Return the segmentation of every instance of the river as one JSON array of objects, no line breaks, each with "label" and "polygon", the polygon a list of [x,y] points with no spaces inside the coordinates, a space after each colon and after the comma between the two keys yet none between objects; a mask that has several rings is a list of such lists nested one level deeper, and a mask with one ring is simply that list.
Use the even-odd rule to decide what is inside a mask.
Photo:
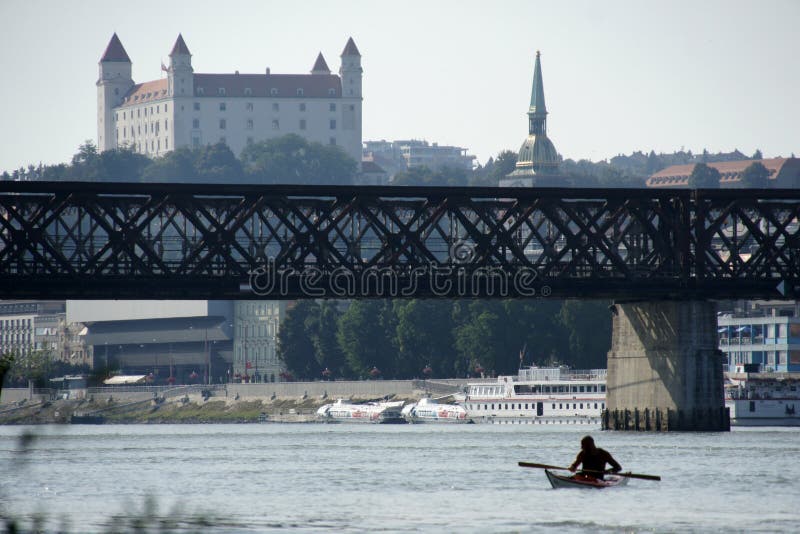
[{"label": "river", "polygon": [[[475,532],[795,532],[799,529],[797,502],[800,474],[800,429],[735,429],[729,433],[616,433],[580,426],[265,424],[241,425],[136,425],[0,427],[0,458],[4,473],[0,495],[3,513],[28,526],[36,516],[46,531],[95,532],[132,530],[137,523],[154,532],[159,527],[210,532]],[[567,466],[578,451],[580,437],[588,432],[629,471],[663,476],[662,482],[631,480],[628,486],[606,490],[551,490],[542,470],[517,467],[518,460]],[[24,432],[33,435],[27,443],[19,438]]]}]

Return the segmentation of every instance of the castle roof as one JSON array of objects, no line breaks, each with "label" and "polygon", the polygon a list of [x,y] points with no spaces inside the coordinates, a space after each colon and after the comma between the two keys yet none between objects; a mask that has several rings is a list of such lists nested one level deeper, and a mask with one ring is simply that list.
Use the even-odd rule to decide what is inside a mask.
[{"label": "castle roof", "polygon": [[122,107],[131,106],[147,102],[153,102],[167,97],[168,80],[166,78],[162,79],[136,84],[130,89],[123,99]]},{"label": "castle roof", "polygon": [[191,54],[180,32],[175,43],[172,50],[169,55],[171,56],[180,54],[183,55],[191,55]]},{"label": "castle roof", "polygon": [[312,68],[312,74],[330,74],[330,70],[321,52],[320,52]]},{"label": "castle roof", "polygon": [[103,55],[100,60],[100,62],[126,62],[130,63],[131,61],[116,33],[114,33],[111,38]]},{"label": "castle roof", "polygon": [[345,47],[341,55],[344,56],[359,56],[361,55],[352,37],[349,37]]},{"label": "castle roof", "polygon": [[[732,185],[741,181],[741,175],[744,170],[756,161],[762,163],[770,172],[769,180],[776,180],[783,170],[787,167],[797,166],[797,158],[771,158],[769,159],[732,161],[709,163],[707,165],[716,169],[721,173],[720,186]],[[646,182],[647,187],[688,187],[690,177],[696,165],[697,164],[672,165],[650,176]]]},{"label": "castle roof", "polygon": [[[283,97],[328,98],[341,96],[341,81],[338,75],[323,74],[206,74],[194,74],[195,96],[217,97],[222,96],[219,89],[223,89],[224,96],[233,97]],[[245,89],[249,89],[249,94],[245,94]]]}]

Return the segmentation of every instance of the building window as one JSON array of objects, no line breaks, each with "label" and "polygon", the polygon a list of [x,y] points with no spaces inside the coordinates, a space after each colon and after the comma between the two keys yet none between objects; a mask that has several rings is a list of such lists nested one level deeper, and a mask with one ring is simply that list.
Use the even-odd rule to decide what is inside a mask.
[{"label": "building window", "polygon": [[252,144],[254,142],[254,138],[250,136],[249,135],[246,139],[247,144]]},{"label": "building window", "polygon": [[197,93],[199,96],[203,96],[204,94],[204,88],[202,87],[198,87],[197,89]]},{"label": "building window", "polygon": [[303,112],[306,111],[306,103],[299,103],[299,111]]},{"label": "building window", "polygon": [[279,128],[279,122],[277,119],[273,119],[272,122],[272,129],[274,130],[278,130]]},{"label": "building window", "polygon": [[349,109],[350,111],[354,111],[354,106],[352,103],[350,106],[349,104]]},{"label": "building window", "polygon": [[334,112],[336,111],[336,104],[334,103],[330,103],[329,106],[329,111]]},{"label": "building window", "polygon": [[200,110],[200,103],[198,102],[194,102],[193,105],[193,110],[198,111]]},{"label": "building window", "polygon": [[168,138],[166,138],[165,141],[165,150],[168,150],[169,148]]},{"label": "building window", "polygon": [[199,119],[195,118],[196,119],[193,119],[192,127],[196,129],[200,127]]},{"label": "building window", "polygon": [[304,89],[302,88],[297,88],[296,92],[297,96],[304,96]]},{"label": "building window", "polygon": [[218,95],[222,96],[226,96],[226,88],[218,88]]},{"label": "building window", "polygon": [[274,96],[278,95],[278,89],[276,88],[272,88],[270,89],[270,93],[273,97]]},{"label": "building window", "polygon": [[334,88],[329,88],[328,93],[331,96],[335,96],[336,92]]},{"label": "building window", "polygon": [[336,139],[335,137],[331,137],[329,140],[329,144],[332,145],[336,145]]},{"label": "building window", "polygon": [[137,112],[137,117],[141,117],[141,110],[140,108],[136,110]]},{"label": "building window", "polygon": [[200,146],[200,137],[194,136],[192,138],[192,144],[193,148],[199,148]]},{"label": "building window", "polygon": [[244,88],[244,95],[247,96],[251,96],[252,94],[252,89],[248,87]]},{"label": "building window", "polygon": [[248,102],[247,104],[246,102],[246,110],[249,111],[253,111],[253,104],[252,102]]},{"label": "building window", "polygon": [[272,106],[272,111],[274,112],[278,112],[279,110],[279,103],[273,103]]},{"label": "building window", "polygon": [[225,136],[221,136],[219,139],[219,142],[223,144],[225,144],[227,143],[226,138]]},{"label": "building window", "polygon": [[168,119],[165,119],[164,124],[165,122],[165,131],[169,130],[168,129]]},{"label": "building window", "polygon": [[246,124],[246,128],[250,130],[254,129],[253,128],[253,119],[247,119]]},{"label": "building window", "polygon": [[336,128],[336,121],[335,119],[331,119],[330,122],[330,128],[331,130],[335,130]]},{"label": "building window", "polygon": [[165,110],[164,108],[165,113],[168,112],[168,104],[165,104],[164,106]]},{"label": "building window", "polygon": [[222,130],[226,129],[226,119],[220,119],[219,122],[219,128]]},{"label": "building window", "polygon": [[306,121],[305,119],[301,119],[299,122],[299,129],[302,130],[306,130]]},{"label": "building window", "polygon": [[222,111],[226,111],[226,103],[224,102],[220,102],[219,105],[219,110]]}]

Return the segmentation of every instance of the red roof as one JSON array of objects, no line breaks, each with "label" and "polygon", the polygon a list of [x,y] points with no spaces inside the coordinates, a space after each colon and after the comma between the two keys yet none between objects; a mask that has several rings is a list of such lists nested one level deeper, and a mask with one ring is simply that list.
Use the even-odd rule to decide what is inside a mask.
[{"label": "red roof", "polygon": [[126,62],[130,63],[131,61],[124,48],[116,33],[114,33],[103,55],[100,60],[100,62]]},{"label": "red roof", "polygon": [[320,52],[316,60],[311,72],[314,73],[325,73],[330,74],[330,70],[321,52]]},{"label": "red roof", "polygon": [[[784,157],[758,160],[745,160],[710,163],[706,165],[717,169],[721,174],[720,184],[724,185],[741,181],[741,173],[748,167],[756,161],[762,163],[770,172],[769,179],[775,180],[788,159]],[[672,165],[650,176],[646,182],[647,187],[688,187],[689,178],[696,164]]]},{"label": "red roof", "polygon": [[123,99],[122,107],[136,105],[145,102],[149,102],[161,99],[167,97],[167,78],[156,80],[134,85]]},{"label": "red roof", "polygon": [[170,51],[170,56],[177,55],[175,54],[191,55],[189,50],[183,39],[181,34],[179,34],[171,52]]},{"label": "red roof", "polygon": [[[341,82],[339,76],[328,74],[268,74],[194,74],[195,96],[217,97],[221,96],[234,97],[252,96],[257,97],[303,97],[312,98],[339,97],[341,93]],[[249,94],[245,94],[245,89],[249,89]],[[220,89],[225,89],[222,95]]]},{"label": "red roof", "polygon": [[348,55],[359,56],[361,55],[352,37],[350,37],[347,42],[345,47],[341,55],[344,56]]}]

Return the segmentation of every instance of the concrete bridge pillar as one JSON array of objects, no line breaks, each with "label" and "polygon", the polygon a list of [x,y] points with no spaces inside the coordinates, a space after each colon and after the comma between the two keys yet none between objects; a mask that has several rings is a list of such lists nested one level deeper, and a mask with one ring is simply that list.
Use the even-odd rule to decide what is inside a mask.
[{"label": "concrete bridge pillar", "polygon": [[717,431],[730,429],[729,414],[724,405],[722,356],[718,348],[716,313],[716,303],[705,301],[642,301],[615,303],[611,310],[614,314],[611,349],[608,354],[608,368],[606,410],[603,415],[603,428],[614,430],[688,431]]}]

